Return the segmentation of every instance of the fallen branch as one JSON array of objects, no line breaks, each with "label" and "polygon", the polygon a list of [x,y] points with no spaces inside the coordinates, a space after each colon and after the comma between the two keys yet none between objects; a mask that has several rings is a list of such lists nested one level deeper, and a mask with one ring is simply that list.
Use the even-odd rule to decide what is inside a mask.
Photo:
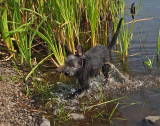
[{"label": "fallen branch", "polygon": [[138,20],[135,20],[125,23],[125,25],[128,24],[135,22],[146,21],[147,20],[151,20],[155,18],[153,17],[149,18],[146,18]]}]

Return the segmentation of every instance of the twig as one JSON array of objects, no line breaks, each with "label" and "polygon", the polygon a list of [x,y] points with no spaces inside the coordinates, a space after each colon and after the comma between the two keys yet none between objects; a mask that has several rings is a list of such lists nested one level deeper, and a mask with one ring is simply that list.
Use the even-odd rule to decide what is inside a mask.
[{"label": "twig", "polygon": [[146,21],[147,20],[151,20],[155,18],[153,17],[149,18],[146,18],[138,20],[135,20],[125,23],[125,25],[128,24],[135,22]]},{"label": "twig", "polygon": [[1,61],[6,61],[10,60],[13,56],[15,54],[13,54],[7,58],[3,60],[0,60]]}]

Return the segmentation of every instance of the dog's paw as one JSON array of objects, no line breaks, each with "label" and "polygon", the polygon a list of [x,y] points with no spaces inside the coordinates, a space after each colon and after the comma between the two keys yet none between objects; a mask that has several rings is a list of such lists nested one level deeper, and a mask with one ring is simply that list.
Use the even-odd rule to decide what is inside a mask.
[{"label": "dog's paw", "polygon": [[66,97],[65,100],[68,100],[73,98],[77,95],[79,95],[85,90],[81,88],[80,88],[74,92],[70,94],[68,94],[70,95]]},{"label": "dog's paw", "polygon": [[102,85],[103,86],[104,86],[108,83],[108,79],[104,79]]},{"label": "dog's paw", "polygon": [[71,94],[64,99],[67,100],[71,99],[75,97],[75,94],[73,93]]}]

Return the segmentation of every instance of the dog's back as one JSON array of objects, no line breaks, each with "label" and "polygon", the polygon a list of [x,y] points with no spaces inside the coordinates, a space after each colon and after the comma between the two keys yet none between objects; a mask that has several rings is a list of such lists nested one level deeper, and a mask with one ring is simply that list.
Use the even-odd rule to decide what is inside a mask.
[{"label": "dog's back", "polygon": [[105,46],[101,45],[97,45],[99,46],[94,46],[96,47],[92,48],[83,55],[83,57],[86,62],[85,63],[85,67],[83,68],[85,72],[87,72],[89,77],[95,76],[97,75],[99,70],[105,62],[109,62],[110,60],[110,53],[109,49]]},{"label": "dog's back", "polygon": [[85,58],[86,63],[84,69],[85,72],[87,72],[89,77],[91,77],[97,75],[97,74],[99,70],[103,65],[104,63],[112,61],[111,60],[110,51],[113,46],[115,45],[116,41],[117,38],[120,30],[122,20],[124,19],[122,18],[121,18],[117,27],[117,29],[112,39],[110,44],[108,46],[100,45],[96,46],[92,48],[83,55],[84,60]]}]

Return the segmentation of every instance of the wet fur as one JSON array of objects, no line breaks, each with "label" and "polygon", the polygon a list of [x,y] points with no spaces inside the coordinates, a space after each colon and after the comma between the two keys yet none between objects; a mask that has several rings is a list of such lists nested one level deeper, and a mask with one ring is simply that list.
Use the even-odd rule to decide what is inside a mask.
[{"label": "wet fur", "polygon": [[90,50],[83,54],[83,50],[81,45],[78,46],[76,55],[73,55],[69,50],[67,46],[65,44],[65,49],[67,57],[66,56],[65,65],[64,74],[67,76],[74,76],[78,78],[79,84],[77,91],[76,91],[67,98],[69,98],[73,97],[77,94],[79,94],[84,90],[89,88],[89,84],[88,81],[90,77],[92,77],[96,76],[99,72],[99,71],[102,67],[102,71],[106,79],[107,77],[108,79],[109,65],[104,63],[109,62],[111,62],[111,54],[110,56],[111,49],[115,44],[120,30],[122,19],[119,22],[117,29],[113,37],[111,42],[108,47],[103,45],[99,45],[92,48]]}]

